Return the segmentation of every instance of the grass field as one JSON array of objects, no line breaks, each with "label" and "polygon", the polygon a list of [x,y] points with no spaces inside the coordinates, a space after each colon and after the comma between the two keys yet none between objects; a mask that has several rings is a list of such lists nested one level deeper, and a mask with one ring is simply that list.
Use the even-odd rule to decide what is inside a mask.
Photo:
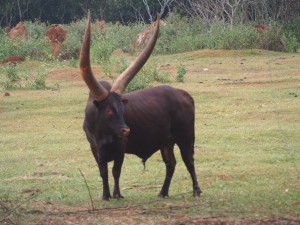
[{"label": "grass field", "polygon": [[[187,90],[194,97],[196,108],[196,132],[195,155],[196,172],[203,193],[199,199],[191,198],[192,190],[191,179],[176,148],[177,164],[168,199],[160,199],[156,197],[162,185],[165,173],[165,166],[158,153],[148,160],[144,171],[141,160],[135,156],[126,155],[120,181],[121,191],[125,199],[118,201],[114,200],[107,202],[101,201],[102,184],[97,167],[82,129],[85,103],[89,91],[82,81],[77,68],[71,67],[69,62],[46,62],[27,61],[17,67],[22,75],[37,73],[42,67],[47,74],[46,85],[49,89],[43,90],[17,89],[1,91],[0,104],[0,224],[175,224],[300,224],[300,188],[299,184],[300,154],[300,54],[280,53],[256,50],[238,51],[220,51],[202,50],[176,55],[153,56],[149,61],[158,63],[160,73],[170,73],[170,85]],[[176,68],[181,64],[186,67],[187,72],[184,83],[175,82]],[[101,67],[97,65],[92,66],[99,79],[104,77]],[[4,65],[0,65],[0,81],[6,77]],[[130,61],[133,56],[121,55]],[[85,178],[91,193],[91,201]],[[6,91],[11,96],[3,96]]]}]

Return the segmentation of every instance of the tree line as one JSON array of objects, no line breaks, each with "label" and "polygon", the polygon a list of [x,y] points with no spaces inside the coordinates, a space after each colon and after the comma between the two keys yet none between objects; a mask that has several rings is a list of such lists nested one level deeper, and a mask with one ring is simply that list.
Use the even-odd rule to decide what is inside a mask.
[{"label": "tree line", "polygon": [[249,21],[253,21],[259,23],[270,23],[270,21],[275,21],[283,23],[288,23],[293,21],[300,16],[300,0],[62,0],[0,0],[0,27],[13,26],[21,21],[37,21],[46,22],[52,24],[67,24],[74,21],[82,19],[87,13],[88,9],[90,9],[94,19],[104,20],[109,22],[127,24],[137,22],[149,23],[153,21],[157,12],[161,12],[163,18],[171,11],[175,11],[183,16],[194,17],[198,17],[205,21],[217,20],[232,24],[242,24]]}]

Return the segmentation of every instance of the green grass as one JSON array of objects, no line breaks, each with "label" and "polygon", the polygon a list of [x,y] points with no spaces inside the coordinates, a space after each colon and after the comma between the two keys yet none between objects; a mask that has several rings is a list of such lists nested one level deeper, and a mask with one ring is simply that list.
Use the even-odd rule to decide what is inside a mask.
[{"label": "green grass", "polygon": [[[278,53],[254,50],[236,51],[216,51],[205,50],[181,54],[152,56],[151,60],[159,63],[160,73],[171,73],[170,85],[188,90],[195,99],[196,111],[196,132],[195,155],[196,171],[203,193],[200,199],[192,199],[191,179],[176,148],[177,167],[170,188],[170,199],[160,199],[156,197],[163,182],[165,169],[159,153],[155,154],[147,163],[145,172],[140,159],[131,155],[126,155],[121,177],[121,191],[126,199],[119,201],[104,202],[100,200],[102,192],[102,184],[96,164],[89,149],[82,127],[87,90],[76,69],[53,62],[47,65],[50,74],[46,80],[46,86],[59,85],[60,89],[32,90],[21,89],[9,90],[10,96],[5,98],[2,90],[0,100],[0,201],[0,221],[8,218],[16,223],[29,224],[46,224],[50,221],[73,221],[73,223],[89,218],[90,224],[98,224],[100,215],[102,224],[117,224],[121,221],[130,224],[142,222],[146,224],[160,223],[173,224],[196,220],[216,219],[224,221],[239,220],[260,220],[264,218],[293,219],[299,220],[299,204],[300,116],[300,86],[299,54]],[[78,169],[82,171],[91,191],[92,198],[99,213],[93,214],[86,213],[76,214],[79,210],[91,209],[91,204],[86,185]],[[178,65],[183,65],[187,70],[184,83],[175,82]],[[22,72],[39,70],[39,62],[27,62],[22,65]],[[9,202],[14,206],[23,205],[15,210],[10,206],[11,214],[5,211],[5,202]],[[6,75],[0,65],[0,79],[4,79]],[[73,211],[75,214],[58,214],[63,211]],[[129,61],[133,58],[122,54]],[[94,71],[102,71],[96,65]],[[110,175],[111,190],[113,183]],[[106,76],[100,72],[99,77]]]}]

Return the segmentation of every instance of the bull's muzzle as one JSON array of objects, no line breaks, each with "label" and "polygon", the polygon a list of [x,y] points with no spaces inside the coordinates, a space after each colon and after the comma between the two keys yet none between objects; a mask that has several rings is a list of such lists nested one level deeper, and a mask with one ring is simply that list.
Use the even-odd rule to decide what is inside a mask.
[{"label": "bull's muzzle", "polygon": [[121,128],[120,131],[120,136],[123,137],[127,137],[129,135],[130,131],[130,129],[128,128]]}]

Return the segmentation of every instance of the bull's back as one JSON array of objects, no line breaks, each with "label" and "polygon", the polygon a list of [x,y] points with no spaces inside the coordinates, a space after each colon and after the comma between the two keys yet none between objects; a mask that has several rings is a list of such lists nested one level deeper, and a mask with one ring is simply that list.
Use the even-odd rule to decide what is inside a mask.
[{"label": "bull's back", "polygon": [[135,154],[142,158],[148,158],[156,151],[173,139],[176,143],[176,139],[183,137],[194,139],[194,102],[191,96],[185,91],[168,86],[157,86],[159,87],[150,88],[137,91],[123,95],[123,98],[128,100],[128,104],[125,107],[124,118],[131,131],[127,143],[127,152]]}]

